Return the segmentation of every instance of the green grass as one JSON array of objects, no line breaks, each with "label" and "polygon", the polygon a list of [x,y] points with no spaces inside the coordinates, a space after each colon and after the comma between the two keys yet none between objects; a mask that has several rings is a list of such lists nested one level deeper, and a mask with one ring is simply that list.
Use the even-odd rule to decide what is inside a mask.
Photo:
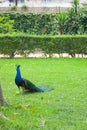
[{"label": "green grass", "polygon": [[[62,58],[58,59],[53,58],[55,59],[0,59],[0,81],[2,84],[3,91],[4,95],[11,106],[7,107],[8,106],[2,106],[1,105],[0,110],[3,114],[9,118],[9,120],[6,120],[0,117],[0,130],[87,130],[87,59],[73,59],[75,58],[70,59],[66,58],[66,59]],[[37,85],[51,86],[55,89],[54,90],[47,92],[43,93],[25,94],[22,95],[18,94],[19,91],[14,82],[15,75],[16,73],[15,68],[15,64],[21,64],[21,72],[23,77],[25,77]]]}]

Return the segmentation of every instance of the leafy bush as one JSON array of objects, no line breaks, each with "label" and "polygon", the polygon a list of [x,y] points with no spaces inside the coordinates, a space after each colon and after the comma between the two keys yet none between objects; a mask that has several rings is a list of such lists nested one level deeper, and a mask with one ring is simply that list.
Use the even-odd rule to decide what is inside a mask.
[{"label": "leafy bush", "polygon": [[[46,34],[52,35],[63,34],[87,34],[87,6],[82,6],[80,9],[79,4],[79,0],[73,0],[72,4],[72,8],[71,8],[65,12],[60,12],[53,14],[41,14],[25,13],[27,11],[27,7],[28,6],[24,5],[20,8],[24,10],[23,11],[24,13],[15,13],[15,11],[17,8],[17,6],[14,6],[11,8],[12,12],[5,13],[1,13],[0,16],[7,17],[10,19],[8,20],[13,20],[14,22],[14,23],[10,25],[14,26],[16,32],[22,32],[32,34],[30,35],[35,34],[39,35]],[[6,26],[8,27],[8,23]],[[7,27],[3,27],[4,29]],[[4,24],[3,26],[5,26]],[[24,11],[25,9],[25,12]]]},{"label": "leafy bush", "polygon": [[11,57],[12,57],[16,54],[14,53],[25,54],[29,54],[30,52],[34,52],[34,51],[39,49],[40,50],[44,52],[46,54],[53,55],[51,54],[56,53],[60,54],[63,53],[67,53],[71,55],[72,57],[76,55],[74,54],[87,54],[87,35],[81,35],[83,36],[78,35],[76,36],[70,35],[64,36],[66,35],[56,36],[32,36],[25,34],[19,34],[11,35],[7,34],[9,35],[0,35],[0,53],[3,54],[7,54]]},{"label": "leafy bush", "polygon": [[7,32],[11,33],[15,31],[14,28],[13,23],[14,25],[14,20],[10,20],[8,16],[6,16],[2,15],[1,17],[0,15],[0,33],[9,33]]},{"label": "leafy bush", "polygon": [[17,9],[17,6],[15,5],[11,7],[11,10],[14,11]]},{"label": "leafy bush", "polygon": [[87,6],[84,6],[84,7],[80,9],[79,18],[79,28],[78,32],[79,34],[83,34],[83,33],[87,34]]},{"label": "leafy bush", "polygon": [[21,7],[23,10],[27,10],[27,6],[26,5],[22,5],[22,7]]}]

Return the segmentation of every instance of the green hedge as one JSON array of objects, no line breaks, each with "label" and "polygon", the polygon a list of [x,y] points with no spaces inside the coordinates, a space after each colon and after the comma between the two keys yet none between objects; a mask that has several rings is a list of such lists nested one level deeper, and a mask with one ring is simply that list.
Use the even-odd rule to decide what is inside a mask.
[{"label": "green hedge", "polygon": [[[11,30],[14,32],[18,32],[27,33],[31,35],[46,35],[50,34],[50,35],[67,34],[87,34],[87,12],[85,11],[81,11],[81,13],[79,12],[77,16],[73,11],[73,9],[66,12],[62,12],[54,14],[45,14],[41,13],[43,14],[23,13],[16,13],[12,12],[6,13],[0,13],[0,17],[8,17],[11,21],[15,21],[14,22],[12,25],[14,29],[15,30]],[[2,32],[3,33],[4,33],[3,29]]]},{"label": "green hedge", "polygon": [[9,12],[11,13],[0,13],[0,16],[4,16],[7,17],[7,16],[11,19],[9,20],[14,20],[14,27],[17,32],[19,32],[28,33],[32,35],[35,34],[40,34],[38,35],[45,34],[51,34],[55,35],[53,34],[58,34],[58,25],[57,18],[57,14],[37,14],[29,13],[31,14],[25,13],[13,13]]},{"label": "green hedge", "polygon": [[16,34],[12,35],[8,34],[6,35],[2,34],[1,36],[0,34],[0,53],[2,54],[6,54],[10,56],[11,57],[13,57],[14,56],[16,52],[20,54],[26,54],[26,55],[30,53],[31,52],[33,52],[38,49],[42,51],[46,54],[52,55],[50,54],[56,53],[60,54],[63,53],[67,53],[71,55],[71,56],[75,56],[75,54],[87,54],[87,35],[66,35],[50,36],[31,36],[27,34]]}]

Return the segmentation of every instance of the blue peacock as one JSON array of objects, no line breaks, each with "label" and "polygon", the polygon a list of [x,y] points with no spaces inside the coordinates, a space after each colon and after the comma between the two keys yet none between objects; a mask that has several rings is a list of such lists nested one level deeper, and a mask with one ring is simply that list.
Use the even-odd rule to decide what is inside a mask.
[{"label": "blue peacock", "polygon": [[43,92],[52,90],[53,88],[47,86],[47,87],[42,86],[38,86],[38,87],[30,81],[26,79],[21,76],[20,67],[20,65],[16,65],[16,69],[17,73],[16,72],[15,82],[17,86],[20,90],[21,87],[22,89],[30,92]]}]

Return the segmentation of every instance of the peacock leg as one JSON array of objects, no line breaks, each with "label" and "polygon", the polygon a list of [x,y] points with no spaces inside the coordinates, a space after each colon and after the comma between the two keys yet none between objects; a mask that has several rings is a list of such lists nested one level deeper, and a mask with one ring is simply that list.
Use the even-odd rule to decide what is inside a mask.
[{"label": "peacock leg", "polygon": [[23,95],[22,94],[23,92],[21,87],[19,87],[19,94]]}]

